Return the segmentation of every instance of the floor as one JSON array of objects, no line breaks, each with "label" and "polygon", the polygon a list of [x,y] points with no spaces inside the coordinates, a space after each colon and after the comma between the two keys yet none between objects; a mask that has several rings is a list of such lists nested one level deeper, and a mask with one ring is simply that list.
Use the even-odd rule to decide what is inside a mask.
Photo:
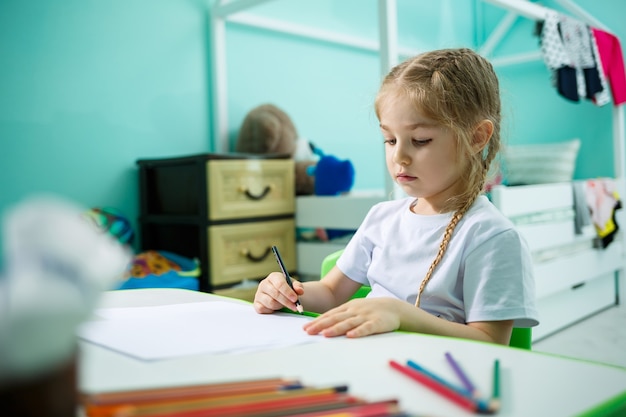
[{"label": "floor", "polygon": [[539,352],[544,352],[593,361],[606,363],[619,366],[626,367],[626,306],[623,301],[622,304],[608,309],[533,344],[532,349]]}]

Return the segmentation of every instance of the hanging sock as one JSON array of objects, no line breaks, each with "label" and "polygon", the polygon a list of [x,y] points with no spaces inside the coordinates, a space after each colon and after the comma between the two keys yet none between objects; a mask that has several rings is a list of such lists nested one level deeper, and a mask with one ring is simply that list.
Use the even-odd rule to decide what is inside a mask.
[{"label": "hanging sock", "polygon": [[[589,29],[584,23],[566,16],[561,16],[559,24],[560,32],[564,47],[570,60],[570,65],[576,69],[578,92],[581,97],[591,96],[601,90],[600,82],[594,83],[589,83],[587,79],[585,70],[594,69],[596,65],[593,55],[593,51]],[[593,91],[588,91],[587,86],[592,87]]]},{"label": "hanging sock", "polygon": [[540,40],[542,57],[547,67],[551,70],[556,70],[564,66],[570,65],[570,60],[563,44],[559,30],[559,14],[555,12],[550,12],[546,17],[541,32]]},{"label": "hanging sock", "polygon": [[589,26],[577,20],[553,11],[548,14],[541,28],[541,35],[540,39],[542,56],[546,65],[551,72],[553,85],[561,96],[571,101],[578,102],[582,98],[588,98],[598,105],[603,105],[610,102],[607,85],[596,53],[597,46]]},{"label": "hanging sock", "polygon": [[[568,81],[562,80],[558,70],[568,66],[569,60],[560,35],[558,26],[559,20],[559,14],[556,12],[550,12],[541,26],[540,37],[540,47],[542,56],[545,64],[551,74],[551,80],[553,85],[561,95],[563,87],[567,92],[571,91],[571,86]],[[569,94],[565,97],[570,100],[578,101],[578,93],[573,95]],[[578,87],[574,83],[574,91]]]},{"label": "hanging sock", "polygon": [[596,39],[594,35],[593,28],[589,27],[589,30],[594,59],[598,77],[602,88],[599,92],[594,95],[587,97],[590,99],[598,106],[603,106],[611,102],[611,97],[608,83],[606,78],[604,69],[603,69]]},{"label": "hanging sock", "polygon": [[604,73],[610,85],[613,101],[615,106],[622,104],[626,102],[626,74],[621,46],[619,39],[613,35],[600,29],[592,28],[593,35],[597,44],[600,59]]},{"label": "hanging sock", "polygon": [[576,102],[580,100],[576,73],[576,69],[568,66],[564,66],[556,70],[556,82],[557,92],[563,97],[569,100]]}]

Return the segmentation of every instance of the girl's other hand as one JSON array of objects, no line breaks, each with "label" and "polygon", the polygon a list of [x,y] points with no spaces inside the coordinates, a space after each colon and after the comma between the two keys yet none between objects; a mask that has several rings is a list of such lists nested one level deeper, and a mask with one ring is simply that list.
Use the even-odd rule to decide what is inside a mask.
[{"label": "girl's other hand", "polygon": [[268,314],[285,307],[295,311],[297,307],[295,303],[300,295],[305,292],[301,283],[292,279],[294,290],[289,286],[283,274],[279,272],[272,272],[264,279],[258,285],[253,304],[256,312],[262,314]]},{"label": "girl's other hand", "polygon": [[304,325],[304,330],[311,335],[320,334],[327,337],[331,337],[344,335],[352,338],[394,331],[400,327],[400,316],[398,303],[404,302],[390,298],[360,298],[351,300],[325,313],[314,320]]}]

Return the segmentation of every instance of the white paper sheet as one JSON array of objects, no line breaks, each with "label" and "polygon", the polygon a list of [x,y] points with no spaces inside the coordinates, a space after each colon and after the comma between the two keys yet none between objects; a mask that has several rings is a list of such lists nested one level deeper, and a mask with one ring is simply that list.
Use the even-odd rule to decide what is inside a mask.
[{"label": "white paper sheet", "polygon": [[103,318],[85,323],[78,329],[78,336],[82,339],[143,360],[155,360],[202,353],[227,354],[248,352],[322,341],[327,340],[322,336],[310,336],[301,328],[311,317],[285,313],[276,313],[268,315],[257,314],[251,305],[217,301],[146,307],[101,309],[96,311],[96,316]]}]

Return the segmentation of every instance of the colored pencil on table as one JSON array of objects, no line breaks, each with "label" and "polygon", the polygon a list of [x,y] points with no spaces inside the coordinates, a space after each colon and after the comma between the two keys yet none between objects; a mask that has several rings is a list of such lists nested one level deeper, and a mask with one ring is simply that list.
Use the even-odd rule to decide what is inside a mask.
[{"label": "colored pencil on table", "polygon": [[500,407],[500,363],[498,359],[494,360],[493,377],[493,388],[492,397],[489,403],[489,409],[491,412],[495,412],[499,411]]},{"label": "colored pencil on table", "polygon": [[479,407],[476,400],[465,395],[460,394],[459,392],[443,384],[424,373],[408,366],[405,366],[393,360],[392,359],[389,363],[391,367],[434,391],[467,410],[474,412],[479,412]]},{"label": "colored pencil on table", "polygon": [[446,359],[462,382],[467,390],[469,391],[474,398],[480,398],[480,394],[479,392],[456,360],[452,356],[448,351],[445,354]]},{"label": "colored pencil on table", "polygon": [[472,396],[472,393],[466,389],[455,385],[447,381],[430,371],[426,369],[422,366],[411,360],[407,360],[407,365],[412,368],[422,372],[436,380],[440,383],[447,386],[449,388],[458,392],[463,395],[470,397]]},{"label": "colored pencil on table", "polygon": [[250,402],[226,404],[221,406],[215,406],[199,407],[171,410],[156,410],[151,414],[128,414],[128,417],[136,416],[149,417],[204,417],[208,416],[231,417],[237,417],[244,416],[249,417],[266,416],[270,416],[278,414],[285,415],[337,408],[360,401],[362,401],[344,392],[329,392],[285,398],[277,398]]},{"label": "colored pencil on table", "polygon": [[313,412],[303,414],[299,413],[297,417],[369,417],[392,416],[396,416],[401,413],[398,402],[395,398],[390,400],[386,400],[370,402],[362,404],[346,405],[348,406],[336,409]]},{"label": "colored pencil on table", "polygon": [[408,366],[425,374],[429,376],[441,384],[446,386],[451,389],[458,392],[461,395],[466,396],[475,400],[480,412],[489,412],[491,403],[485,400],[473,397],[473,393],[464,388],[455,385],[449,382],[443,378],[432,372],[428,370],[422,366],[411,360],[408,360],[407,363]]},{"label": "colored pencil on table", "polygon": [[291,390],[297,390],[301,392],[305,389],[299,382],[275,379],[245,381],[230,383],[222,383],[141,390],[93,394],[83,397],[82,404],[87,415],[91,417],[103,417],[114,415],[120,410],[137,410],[166,406],[175,406],[181,404],[213,403],[229,399],[236,398],[241,400],[276,395]]},{"label": "colored pencil on table", "polygon": [[326,388],[307,388],[229,395],[205,398],[166,400],[137,403],[133,402],[91,406],[86,406],[86,415],[90,417],[111,417],[123,415],[127,417],[138,416],[188,416],[205,415],[210,410],[214,415],[224,417],[231,415],[253,415],[256,411],[285,407],[309,407],[324,404],[345,401],[347,386]]},{"label": "colored pencil on table", "polygon": [[298,388],[304,388],[298,380],[288,380],[280,378],[268,378],[255,380],[183,386],[109,392],[88,394],[81,395],[82,404],[97,405],[128,403],[140,403],[154,401],[190,399],[201,397],[206,399],[220,396],[255,393]]}]

